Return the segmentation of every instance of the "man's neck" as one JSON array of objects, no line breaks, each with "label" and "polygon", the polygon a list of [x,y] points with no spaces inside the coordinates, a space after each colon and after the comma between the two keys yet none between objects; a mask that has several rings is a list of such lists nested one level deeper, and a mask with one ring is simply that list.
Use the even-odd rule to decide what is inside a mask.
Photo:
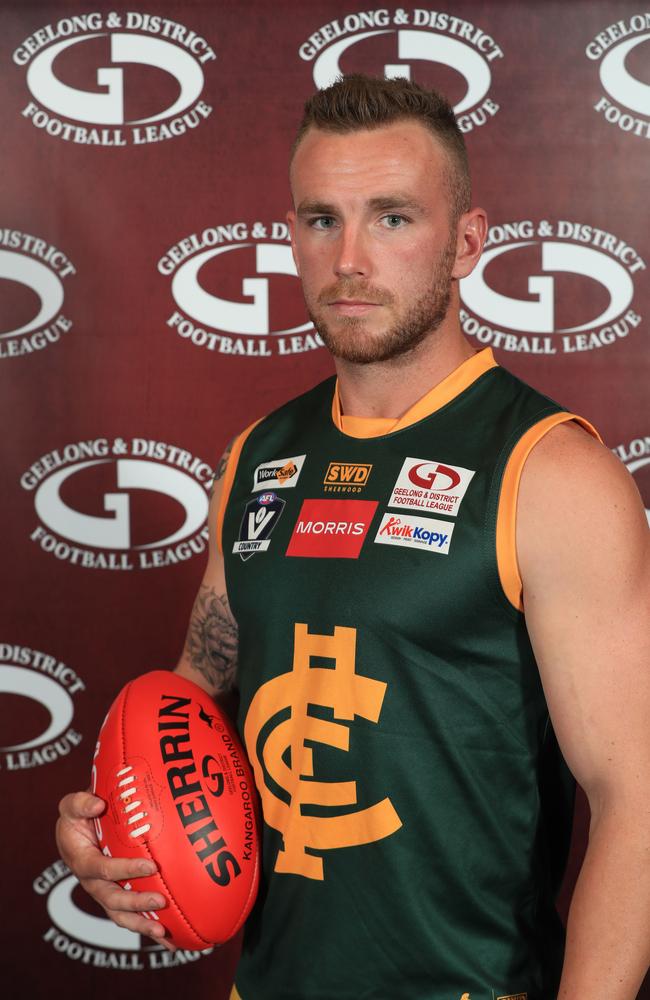
[{"label": "man's neck", "polygon": [[412,351],[389,361],[363,365],[335,359],[342,412],[347,416],[398,419],[405,413],[427,392],[444,379],[475,353],[459,332],[454,336],[438,336],[442,331],[438,330]]}]

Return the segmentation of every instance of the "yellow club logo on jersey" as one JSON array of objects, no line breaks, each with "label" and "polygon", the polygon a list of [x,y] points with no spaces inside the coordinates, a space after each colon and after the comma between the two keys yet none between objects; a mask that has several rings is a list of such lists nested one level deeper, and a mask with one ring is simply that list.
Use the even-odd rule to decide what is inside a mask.
[{"label": "yellow club logo on jersey", "polygon": [[[262,802],[265,821],[283,835],[283,845],[275,862],[275,871],[324,880],[324,858],[306,852],[329,850],[362,845],[388,837],[401,827],[401,821],[389,798],[353,812],[324,816],[304,815],[303,806],[349,807],[357,803],[357,781],[319,781],[315,775],[313,744],[323,744],[345,752],[349,751],[350,724],[359,716],[374,723],[378,722],[387,684],[356,673],[356,628],[335,627],[332,635],[309,633],[307,624],[295,624],[293,670],[277,676],[260,687],[251,702],[245,722],[244,737]],[[308,714],[309,705],[324,706],[333,710],[335,722]],[[329,659],[334,669],[311,664],[314,657]],[[273,786],[287,793],[289,802],[275,794]]]}]

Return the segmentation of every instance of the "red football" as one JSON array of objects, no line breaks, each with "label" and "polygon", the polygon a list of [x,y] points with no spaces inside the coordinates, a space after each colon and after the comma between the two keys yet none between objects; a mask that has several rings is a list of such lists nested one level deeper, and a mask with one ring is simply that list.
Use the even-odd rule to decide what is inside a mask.
[{"label": "red football", "polygon": [[233,725],[199,686],[179,675],[166,671],[152,671],[128,683],[113,702],[99,734],[92,771],[92,790],[107,803],[107,809],[95,823],[98,840],[104,853],[114,857],[153,859],[159,873],[122,884],[129,889],[160,892],[169,901],[163,910],[144,914],[163,923],[173,943],[182,948],[200,950],[224,942],[236,934],[253,907],[259,880],[259,821],[252,773]]}]

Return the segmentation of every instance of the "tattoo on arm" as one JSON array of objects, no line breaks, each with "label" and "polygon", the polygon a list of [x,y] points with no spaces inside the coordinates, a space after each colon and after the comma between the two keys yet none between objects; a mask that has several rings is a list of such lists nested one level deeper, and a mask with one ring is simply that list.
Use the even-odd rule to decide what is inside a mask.
[{"label": "tattoo on arm", "polygon": [[202,584],[193,608],[186,640],[186,651],[192,667],[204,675],[215,689],[215,693],[225,692],[233,688],[237,662],[237,651],[238,629],[230,608],[226,594],[218,595],[214,589]]},{"label": "tattoo on arm", "polygon": [[210,489],[209,498],[211,501],[215,490],[216,484],[223,478],[234,443],[235,439],[233,439],[227,447],[218,463]]}]

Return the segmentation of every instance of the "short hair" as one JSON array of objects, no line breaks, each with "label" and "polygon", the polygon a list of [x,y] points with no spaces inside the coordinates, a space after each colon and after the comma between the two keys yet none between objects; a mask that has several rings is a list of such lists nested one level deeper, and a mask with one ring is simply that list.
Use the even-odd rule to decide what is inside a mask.
[{"label": "short hair", "polygon": [[446,180],[450,195],[451,218],[454,223],[471,205],[471,185],[466,146],[451,105],[438,91],[426,89],[405,78],[386,79],[359,74],[342,75],[333,85],[314,93],[305,103],[304,111],[292,149],[292,158],[305,135],[310,128],[339,133],[376,129],[399,121],[410,120],[420,123],[430,131],[443,147],[447,155],[448,167]]}]

